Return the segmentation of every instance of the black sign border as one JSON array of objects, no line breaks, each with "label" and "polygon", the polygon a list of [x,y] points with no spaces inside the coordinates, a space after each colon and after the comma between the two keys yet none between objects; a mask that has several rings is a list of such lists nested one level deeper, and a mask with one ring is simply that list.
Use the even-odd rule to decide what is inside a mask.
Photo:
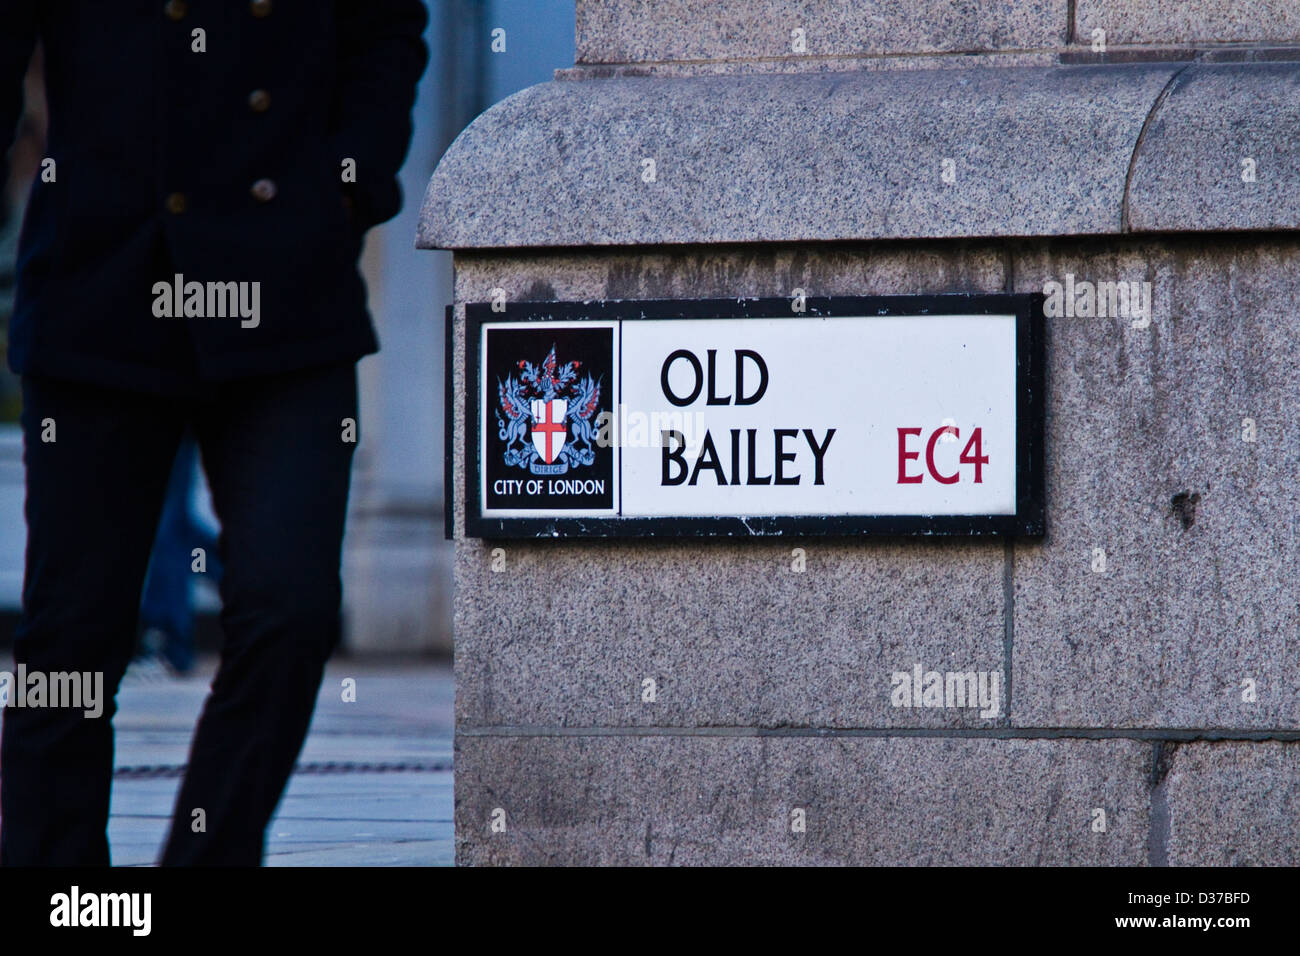
[{"label": "black sign border", "polygon": [[[1042,537],[1045,533],[1045,469],[1046,343],[1042,293],[806,297],[806,312],[794,314],[788,297],[530,302],[507,302],[503,311],[493,311],[491,303],[465,303],[465,341],[466,425],[463,443],[465,458],[465,533],[468,538],[511,539],[864,536],[969,536]],[[713,318],[789,318],[792,322],[814,317],[1015,314],[1016,320],[1017,511],[1012,515],[823,515],[751,517],[532,517],[484,518],[480,506],[480,347],[482,325],[494,322],[554,322]],[[447,530],[453,529],[451,459],[454,444],[451,385],[452,310],[448,308],[446,444]]]}]

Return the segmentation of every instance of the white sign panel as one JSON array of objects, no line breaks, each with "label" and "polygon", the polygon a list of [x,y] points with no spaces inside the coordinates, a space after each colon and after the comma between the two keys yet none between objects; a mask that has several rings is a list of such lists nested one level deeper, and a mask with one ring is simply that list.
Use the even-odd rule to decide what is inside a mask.
[{"label": "white sign panel", "polygon": [[630,516],[872,514],[916,515],[1016,513],[1016,331],[1014,315],[922,316],[694,320],[627,322],[622,329],[624,352],[639,357],[623,366],[622,514]]}]

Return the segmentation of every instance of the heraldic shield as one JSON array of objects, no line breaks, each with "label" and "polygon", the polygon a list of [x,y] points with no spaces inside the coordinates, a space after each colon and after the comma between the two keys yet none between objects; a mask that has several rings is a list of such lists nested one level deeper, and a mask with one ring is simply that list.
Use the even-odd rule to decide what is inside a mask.
[{"label": "heraldic shield", "polygon": [[531,438],[534,446],[547,465],[553,464],[566,443],[568,432],[566,417],[568,402],[564,399],[553,399],[548,401],[534,398],[531,402],[532,419]]}]

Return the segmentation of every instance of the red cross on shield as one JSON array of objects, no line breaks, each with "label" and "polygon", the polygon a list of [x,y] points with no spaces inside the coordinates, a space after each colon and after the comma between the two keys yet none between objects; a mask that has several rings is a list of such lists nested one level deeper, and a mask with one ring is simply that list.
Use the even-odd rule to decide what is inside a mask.
[{"label": "red cross on shield", "polygon": [[533,422],[531,433],[532,442],[546,464],[552,464],[567,440],[567,426],[564,421],[567,410],[567,400],[557,399],[546,401],[534,398],[531,402]]}]

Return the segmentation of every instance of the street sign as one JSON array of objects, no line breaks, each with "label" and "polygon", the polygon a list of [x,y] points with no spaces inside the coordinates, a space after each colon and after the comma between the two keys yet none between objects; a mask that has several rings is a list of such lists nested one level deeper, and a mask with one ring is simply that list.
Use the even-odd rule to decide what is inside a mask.
[{"label": "street sign", "polygon": [[1043,534],[1043,355],[1041,295],[945,295],[922,296],[543,303],[474,303],[466,305],[466,534],[482,537],[876,534]]}]

